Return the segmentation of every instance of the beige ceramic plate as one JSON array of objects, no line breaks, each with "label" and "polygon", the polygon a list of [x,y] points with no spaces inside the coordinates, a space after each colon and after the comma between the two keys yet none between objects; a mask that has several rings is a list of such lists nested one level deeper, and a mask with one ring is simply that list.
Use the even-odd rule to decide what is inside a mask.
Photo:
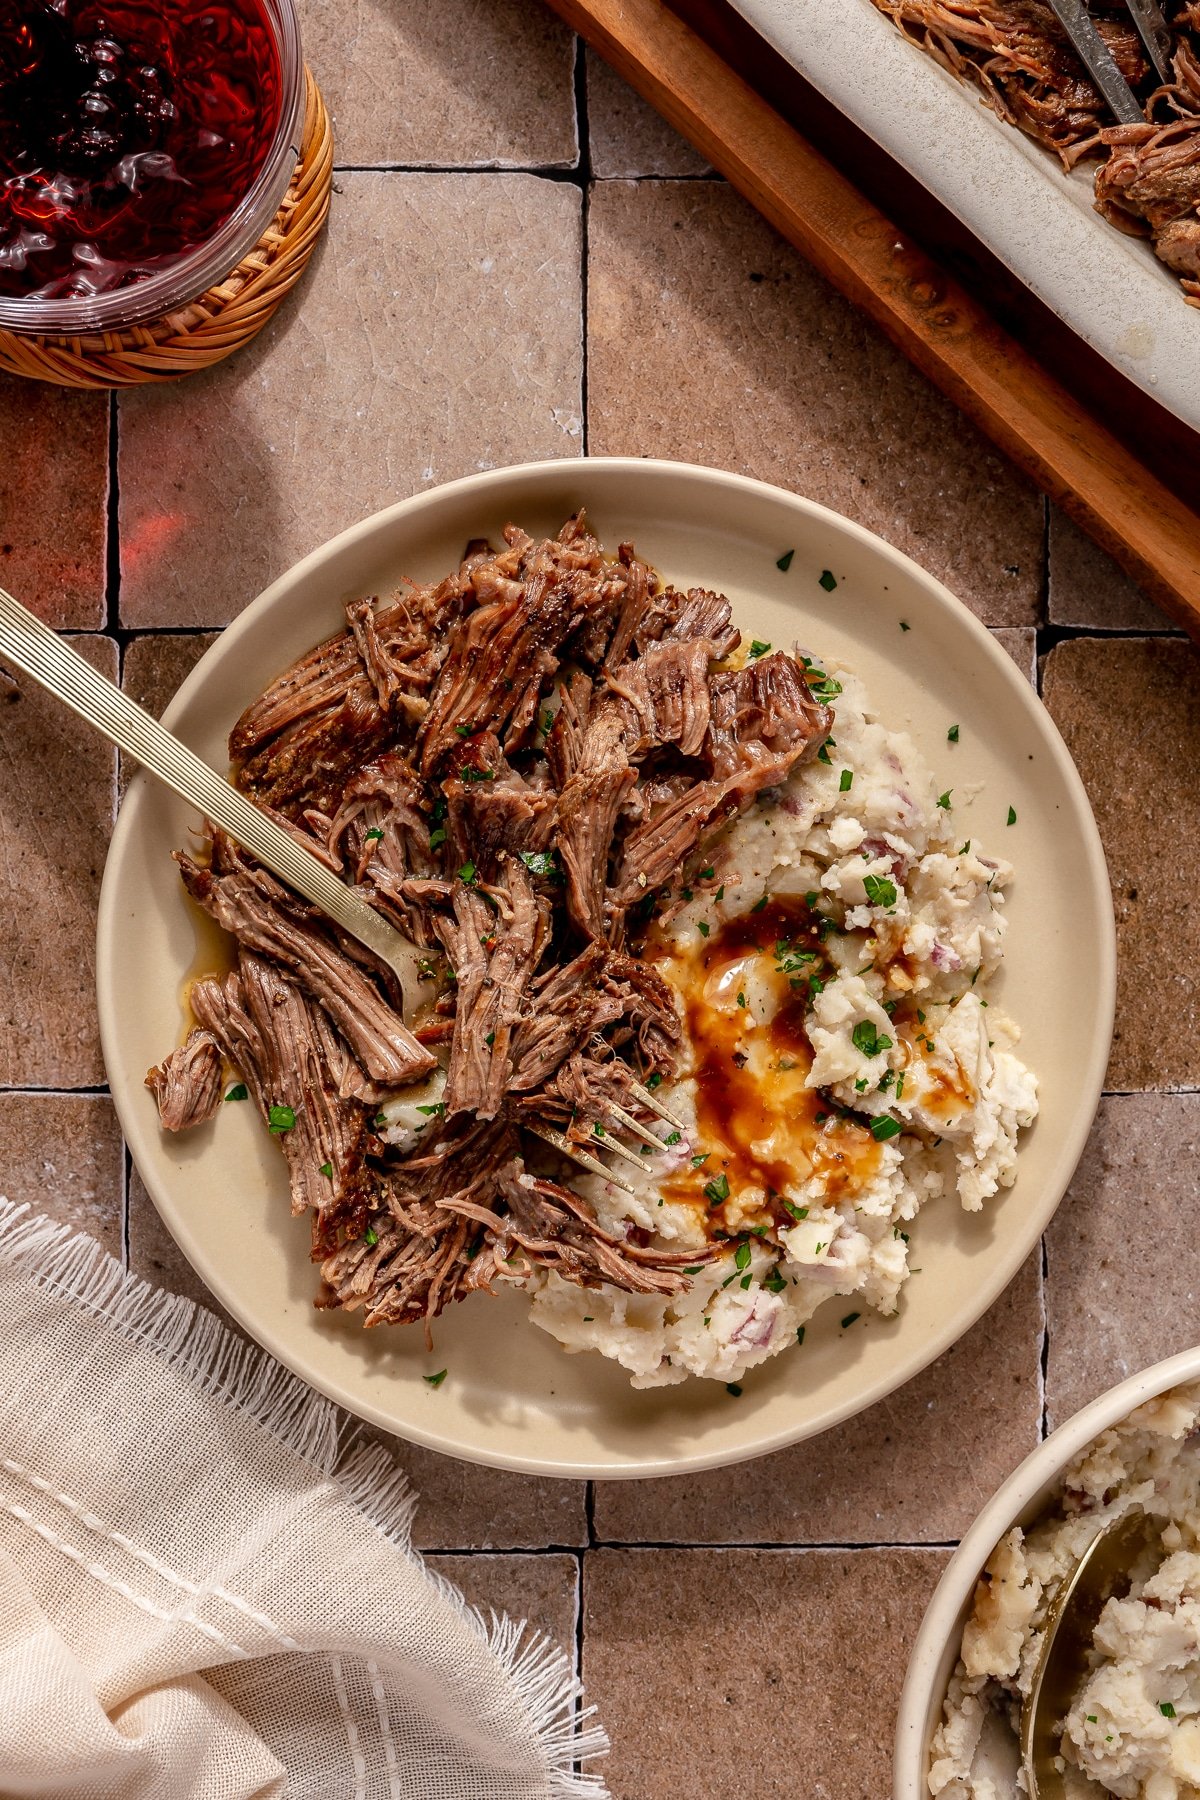
[{"label": "beige ceramic plate", "polygon": [[[435,1450],[514,1469],[580,1477],[651,1476],[710,1467],[769,1451],[823,1430],[898,1387],[957,1339],[1011,1279],[1053,1213],[1078,1158],[1100,1093],[1113,1018],[1114,938],[1105,862],[1082,786],[1057,732],[1021,674],[970,613],[925,572],[862,529],[808,501],[730,474],[672,464],[616,459],[540,464],[482,474],[410,499],[348,531],[281,578],[224,633],[176,695],[165,722],[199,752],[223,767],[227,732],[245,704],[297,655],[341,625],[343,598],[445,573],[471,537],[496,534],[508,519],[547,533],[583,503],[606,543],[628,537],[672,582],[724,589],[745,633],[852,661],[887,724],[910,730],[955,798],[980,790],[960,811],[964,838],[975,833],[1016,863],[1002,999],[1024,1028],[1023,1054],[1042,1080],[1042,1116],[1023,1144],[1017,1185],[975,1218],[947,1198],[923,1211],[913,1233],[915,1273],[892,1320],[870,1314],[844,1334],[836,1299],[809,1326],[804,1345],[751,1373],[739,1399],[709,1381],[636,1394],[615,1366],[594,1355],[568,1356],[528,1320],[520,1295],[470,1301],[438,1320],[432,1357],[417,1330],[363,1332],[351,1317],[316,1313],[305,1223],[290,1218],[283,1160],[249,1106],[226,1106],[211,1125],[181,1138],[162,1135],[142,1076],[182,1035],[181,984],[197,962],[197,930],[169,854],[194,822],[187,809],[139,774],[130,786],[113,839],[99,908],[98,989],[104,1052],[112,1090],[137,1167],[171,1232],[209,1287],[259,1341],[305,1379],[356,1413]],[[421,1377],[445,1367],[449,1375],[435,1391]],[[839,584],[828,594],[818,580],[827,568]]]}]

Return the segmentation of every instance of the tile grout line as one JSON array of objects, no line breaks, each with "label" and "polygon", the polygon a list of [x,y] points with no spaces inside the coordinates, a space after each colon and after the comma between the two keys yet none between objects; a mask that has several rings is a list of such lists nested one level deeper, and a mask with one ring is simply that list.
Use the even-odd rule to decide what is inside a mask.
[{"label": "tile grout line", "polygon": [[578,153],[578,177],[580,189],[580,319],[581,344],[580,421],[582,455],[589,453],[589,379],[588,356],[589,316],[589,270],[590,254],[589,231],[590,196],[592,180],[589,119],[587,99],[586,52],[583,38],[576,36],[573,79]]},{"label": "tile grout line", "polygon": [[[120,543],[119,408],[118,390],[109,393],[107,456],[105,591],[105,635],[114,641],[117,654],[117,684],[122,685],[126,644],[120,621],[121,564]],[[132,1162],[128,1146],[122,1134],[119,1186],[121,1265],[127,1272],[130,1267],[130,1218],[129,1205],[132,1175]],[[113,782],[114,821],[120,798],[121,757],[118,752],[114,759]],[[108,1094],[107,1087],[97,1092]]]},{"label": "tile grout line", "polygon": [[120,583],[121,577],[119,527],[119,446],[118,395],[115,389],[109,392],[107,448],[107,479],[105,553],[104,632],[116,641],[119,655],[118,680],[121,672],[120,607]]},{"label": "tile grout line", "polygon": [[[606,1551],[691,1552],[768,1552],[792,1555],[813,1551],[836,1553],[956,1550],[960,1540],[956,1538],[925,1541],[906,1538],[900,1540],[840,1541],[805,1542],[785,1540],[721,1541],[612,1539],[591,1541],[585,1545],[552,1544],[539,1546],[510,1546],[482,1545],[422,1547],[421,1556],[489,1557],[506,1556],[529,1556],[541,1558],[568,1555],[579,1563],[581,1584],[585,1578],[588,1558],[594,1552]],[[582,1623],[577,1637],[583,1646]]]},{"label": "tile grout line", "polygon": [[[579,165],[505,165],[487,164],[471,165],[403,163],[376,163],[372,164],[334,164],[333,177],[360,174],[438,175],[442,174],[491,177],[521,175],[561,184],[579,184]],[[603,176],[593,175],[589,169],[589,180],[637,185],[661,182],[705,183],[724,186],[724,179],[716,173],[649,173]]]},{"label": "tile grout line", "polygon": [[[583,1686],[584,1674],[584,1600],[585,1554],[583,1548],[575,1551],[575,1609],[573,1653],[574,1657],[574,1672],[577,1685],[577,1692],[574,1709],[576,1730],[582,1731],[586,1725],[584,1715],[587,1702]],[[572,1763],[573,1773],[578,1776],[583,1774],[583,1760],[576,1756]]]}]

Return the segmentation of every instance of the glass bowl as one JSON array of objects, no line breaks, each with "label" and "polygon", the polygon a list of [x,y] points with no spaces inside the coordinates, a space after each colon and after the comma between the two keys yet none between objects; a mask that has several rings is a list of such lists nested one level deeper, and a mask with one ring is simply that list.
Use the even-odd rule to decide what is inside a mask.
[{"label": "glass bowl", "polygon": [[299,157],[304,113],[305,79],[298,20],[293,0],[261,0],[263,12],[275,36],[280,75],[280,113],[266,159],[245,195],[209,237],[135,283],[100,294],[68,297],[0,296],[0,330],[33,335],[72,336],[85,333],[114,331],[167,315],[193,301],[232,272],[268,229],[286,192]]}]

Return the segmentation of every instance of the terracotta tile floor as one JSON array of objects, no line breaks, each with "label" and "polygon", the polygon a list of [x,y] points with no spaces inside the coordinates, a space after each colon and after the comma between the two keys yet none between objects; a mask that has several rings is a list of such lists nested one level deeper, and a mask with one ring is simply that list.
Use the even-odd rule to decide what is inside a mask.
[{"label": "terracotta tile floor", "polygon": [[[617,1800],[673,1800],[682,1792],[885,1800],[890,1726],[908,1644],[949,1548],[991,1490],[1047,1429],[1105,1383],[1196,1336],[1191,1260],[1161,1247],[1190,1243],[1200,1149],[1198,660],[1136,591],[611,74],[532,0],[445,0],[435,7],[305,5],[309,56],[335,113],[340,171],[330,234],[306,282],[254,347],[201,379],[112,401],[0,382],[0,424],[21,449],[0,468],[0,580],[28,598],[150,707],[162,707],[209,640],[270,579],[329,534],[385,502],[460,473],[510,461],[614,450],[681,456],[775,478],[845,510],[917,557],[962,594],[1041,688],[1078,761],[1105,835],[1120,926],[1122,1020],[1104,1106],[1080,1169],[1044,1246],[975,1329],[908,1389],[821,1439],[753,1465],[679,1481],[583,1488],[403,1453],[422,1498],[416,1537],[477,1602],[525,1613],[572,1649],[617,1744],[608,1771]],[[0,1190],[91,1230],[148,1279],[201,1295],[135,1176],[127,1181],[99,1054],[92,995],[95,897],[118,792],[115,762],[55,707],[0,682]]]}]

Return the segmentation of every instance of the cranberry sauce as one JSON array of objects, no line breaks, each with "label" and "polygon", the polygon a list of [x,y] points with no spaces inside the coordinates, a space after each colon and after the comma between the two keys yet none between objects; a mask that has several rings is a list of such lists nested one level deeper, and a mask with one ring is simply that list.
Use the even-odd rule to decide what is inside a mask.
[{"label": "cranberry sauce", "polygon": [[133,284],[209,238],[245,195],[266,160],[281,109],[279,54],[272,26],[256,0],[0,0],[0,295],[48,299],[92,295]]}]

